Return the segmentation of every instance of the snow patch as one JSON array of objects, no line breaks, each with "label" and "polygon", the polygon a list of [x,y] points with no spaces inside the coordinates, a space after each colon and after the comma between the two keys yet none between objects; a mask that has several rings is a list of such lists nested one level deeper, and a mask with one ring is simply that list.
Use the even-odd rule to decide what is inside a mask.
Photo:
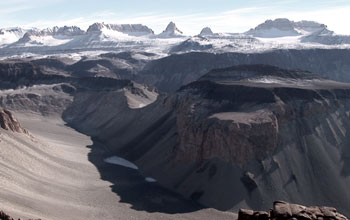
[{"label": "snow patch", "polygon": [[157,180],[150,177],[146,177],[145,180],[145,181],[150,183],[157,182]]},{"label": "snow patch", "polygon": [[117,156],[113,156],[108,158],[107,158],[104,160],[106,163],[122,166],[133,169],[138,170],[139,168],[133,163],[123,158]]}]

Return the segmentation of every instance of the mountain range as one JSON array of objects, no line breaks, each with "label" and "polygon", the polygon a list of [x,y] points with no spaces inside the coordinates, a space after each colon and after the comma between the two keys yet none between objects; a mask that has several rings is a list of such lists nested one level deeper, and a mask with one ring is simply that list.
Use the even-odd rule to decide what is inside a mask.
[{"label": "mountain range", "polygon": [[326,25],[311,21],[304,21],[296,22],[285,19],[278,19],[274,20],[269,20],[244,33],[215,33],[208,27],[204,28],[197,36],[187,36],[178,28],[174,22],[170,22],[164,31],[159,34],[155,34],[153,30],[146,26],[139,24],[116,24],[94,23],[85,31],[78,27],[74,26],[55,27],[40,30],[35,28],[31,29],[14,28],[0,30],[0,57],[16,56],[24,57],[34,54],[45,55],[66,53],[85,53],[84,55],[90,54],[94,51],[115,51],[134,50],[151,51],[160,55],[165,54],[195,51],[238,52],[256,52],[274,49],[328,48],[347,47],[350,43],[350,36],[338,35],[327,29]]}]

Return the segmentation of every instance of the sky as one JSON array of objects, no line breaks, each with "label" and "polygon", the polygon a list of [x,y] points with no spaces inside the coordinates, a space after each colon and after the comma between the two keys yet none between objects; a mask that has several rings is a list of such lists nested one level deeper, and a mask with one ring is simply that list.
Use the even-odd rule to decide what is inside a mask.
[{"label": "sky", "polygon": [[202,28],[207,26],[211,27],[214,32],[229,32],[237,33],[244,32],[254,27],[268,19],[285,18],[296,21],[305,20],[311,20],[326,24],[329,28],[339,34],[350,34],[350,0],[170,0],[125,0],[121,1],[117,0],[0,0],[0,28],[19,27],[30,28],[34,27],[43,28],[68,25],[69,26],[75,25],[85,29],[90,25],[96,22],[101,22],[117,24],[124,24],[129,23],[136,24],[140,23],[148,26],[158,33],[165,29],[166,25],[171,21],[175,22],[179,29],[183,31],[185,34],[192,35],[198,34]]}]

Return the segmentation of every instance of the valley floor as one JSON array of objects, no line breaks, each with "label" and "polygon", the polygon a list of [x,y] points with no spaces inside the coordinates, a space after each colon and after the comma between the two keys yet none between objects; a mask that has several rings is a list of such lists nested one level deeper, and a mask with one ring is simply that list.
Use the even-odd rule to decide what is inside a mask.
[{"label": "valley floor", "polygon": [[[32,137],[22,134],[16,134],[4,131],[0,135],[0,208],[12,216],[24,218],[40,218],[44,220],[57,220],[68,219],[72,220],[87,219],[91,220],[98,219],[110,220],[123,219],[191,219],[195,220],[216,219],[235,219],[236,215],[232,213],[220,212],[213,209],[200,209],[172,214],[168,212],[161,212],[138,209],[131,204],[125,201],[116,193],[112,190],[112,186],[118,188],[118,184],[102,180],[100,172],[91,161],[90,146],[92,142],[90,138],[66,126],[64,122],[59,118],[23,114],[14,112],[17,118],[30,133]],[[128,185],[128,178],[123,178],[121,186]],[[118,165],[105,164],[101,158],[101,166],[109,167]],[[145,184],[155,184],[146,182],[141,184],[146,189]],[[128,168],[124,168],[124,174],[128,172]],[[121,169],[111,169],[117,171]]]}]

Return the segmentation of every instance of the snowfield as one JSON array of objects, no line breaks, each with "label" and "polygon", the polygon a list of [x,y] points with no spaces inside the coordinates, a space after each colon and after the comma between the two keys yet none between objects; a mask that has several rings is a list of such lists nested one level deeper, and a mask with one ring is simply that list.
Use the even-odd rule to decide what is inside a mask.
[{"label": "snowfield", "polygon": [[77,57],[90,56],[96,56],[102,53],[109,52],[138,51],[155,53],[161,56],[166,56],[172,53],[179,53],[195,51],[204,51],[217,53],[226,52],[236,52],[253,53],[279,49],[301,49],[324,48],[328,49],[337,48],[350,48],[350,36],[338,35],[327,29],[326,25],[311,21],[294,22],[287,19],[277,19],[273,21],[269,20],[253,29],[241,34],[235,33],[213,33],[210,28],[204,28],[204,32],[196,36],[187,36],[177,27],[175,23],[171,22],[162,33],[156,34],[149,28],[140,24],[136,25],[116,25],[112,24],[96,23],[90,26],[88,30],[84,31],[77,27],[65,27],[40,30],[6,29],[0,30],[0,59],[9,58],[20,58],[32,56],[36,56],[40,57],[53,55]]}]

